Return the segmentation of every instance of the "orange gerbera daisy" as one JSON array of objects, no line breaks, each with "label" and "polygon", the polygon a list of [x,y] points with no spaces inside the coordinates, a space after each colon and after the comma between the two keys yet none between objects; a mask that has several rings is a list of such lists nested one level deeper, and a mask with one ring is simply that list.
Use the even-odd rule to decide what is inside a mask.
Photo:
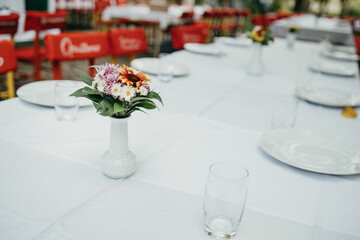
[{"label": "orange gerbera daisy", "polygon": [[133,87],[137,90],[141,87],[139,86],[147,85],[147,84],[152,81],[148,78],[147,79],[147,74],[144,74],[140,71],[136,72],[131,68],[130,68],[125,65],[124,64],[120,70],[119,69],[120,74],[119,79],[120,79],[123,84],[124,82],[127,86],[131,86]]}]

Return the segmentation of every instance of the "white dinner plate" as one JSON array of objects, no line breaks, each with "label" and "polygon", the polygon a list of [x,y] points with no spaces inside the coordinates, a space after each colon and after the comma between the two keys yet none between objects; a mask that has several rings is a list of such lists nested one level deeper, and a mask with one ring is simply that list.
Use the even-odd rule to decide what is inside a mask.
[{"label": "white dinner plate", "polygon": [[321,51],[321,53],[323,56],[335,59],[349,61],[359,61],[359,56],[357,54],[344,52],[340,51],[334,51],[325,50]]},{"label": "white dinner plate", "polygon": [[[131,62],[131,66],[137,70],[144,72],[144,73],[156,75],[159,71],[159,58],[139,58],[132,61]],[[175,63],[174,66],[174,76],[182,76],[187,75],[191,72],[187,66]]]},{"label": "white dinner plate", "polygon": [[250,47],[252,44],[252,40],[248,38],[241,37],[237,38],[225,37],[218,37],[217,39],[216,37],[216,42],[222,43],[222,44],[231,46],[240,47]]},{"label": "white dinner plate", "polygon": [[[58,80],[51,80],[47,81],[42,81],[34,82],[21,86],[16,92],[17,96],[21,99],[27,102],[38,105],[49,107],[54,107],[54,103],[55,85]],[[88,106],[93,105],[91,101],[85,98],[80,98],[80,107]],[[87,86],[85,83],[79,81],[75,81],[79,83],[79,88]]]},{"label": "white dinner plate", "polygon": [[332,51],[338,51],[347,53],[352,54],[356,54],[356,50],[355,47],[351,46],[336,45],[329,42],[325,42],[324,45],[327,49],[327,50]]},{"label": "white dinner plate", "polygon": [[342,65],[338,63],[323,63],[319,64],[314,64],[309,67],[314,71],[319,71],[323,73],[328,74],[340,76],[351,77],[355,75],[356,75],[357,71],[356,69],[348,67],[349,66]]},{"label": "white dinner plate", "polygon": [[314,87],[308,86],[310,87],[305,87],[297,88],[295,93],[298,97],[311,102],[318,104],[334,107],[342,107],[351,106],[353,107],[360,106],[360,94],[354,92],[337,89],[325,87]]},{"label": "white dinner plate", "polygon": [[195,53],[211,55],[218,55],[223,54],[223,53],[219,47],[213,44],[208,44],[190,43],[186,43],[183,48],[191,52]]},{"label": "white dinner plate", "polygon": [[293,129],[275,129],[264,133],[260,139],[259,144],[264,151],[274,158],[282,162],[295,167],[309,171],[327,174],[342,175],[351,175],[360,173],[360,147],[343,141],[338,139],[330,139],[310,132]]}]

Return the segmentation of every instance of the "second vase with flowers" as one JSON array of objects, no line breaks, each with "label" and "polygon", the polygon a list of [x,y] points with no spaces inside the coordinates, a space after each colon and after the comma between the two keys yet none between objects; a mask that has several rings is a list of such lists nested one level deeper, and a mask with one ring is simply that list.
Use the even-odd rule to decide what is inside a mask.
[{"label": "second vase with flowers", "polygon": [[267,45],[268,45],[270,41],[273,41],[273,38],[271,32],[268,28],[264,28],[263,26],[251,26],[249,38],[252,39],[253,43],[252,57],[251,58],[248,66],[247,67],[247,72],[252,75],[259,75],[263,74],[264,70],[264,68],[262,58],[262,46]]},{"label": "second vase with flowers", "polygon": [[93,78],[77,70],[82,80],[89,86],[79,89],[70,96],[87,98],[92,101],[98,113],[102,115],[111,117],[111,122],[109,148],[104,154],[102,158],[102,171],[108,176],[114,178],[124,178],[129,176],[135,171],[136,163],[134,154],[129,150],[128,143],[128,120],[133,112],[149,110],[157,108],[153,100],[158,100],[162,105],[162,100],[158,93],[151,91],[149,84],[151,81],[147,75],[126,66],[122,66],[106,63],[106,65],[95,66],[97,72],[94,78]]}]

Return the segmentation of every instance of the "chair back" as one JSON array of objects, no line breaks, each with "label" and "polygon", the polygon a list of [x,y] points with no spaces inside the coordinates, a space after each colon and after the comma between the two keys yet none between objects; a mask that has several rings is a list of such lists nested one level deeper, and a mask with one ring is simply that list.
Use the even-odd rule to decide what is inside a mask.
[{"label": "chair back", "polygon": [[[61,68],[60,62],[63,61],[79,60],[83,60],[88,59],[90,67],[96,63],[93,59],[105,56],[109,54],[109,49],[107,36],[104,32],[89,33],[77,32],[79,33],[73,32],[75,33],[64,33],[57,35],[47,35],[44,40],[46,49],[47,58],[52,62],[53,78],[54,80],[58,80],[62,79]],[[89,68],[89,75],[92,76],[94,75],[94,68]]]},{"label": "chair back", "polygon": [[5,87],[6,85],[6,90],[0,92],[0,98],[2,98],[6,99],[15,97],[15,87],[14,76],[13,69],[14,71],[17,67],[17,59],[14,46],[13,43],[7,40],[4,40],[0,41],[0,74],[6,73],[6,79],[4,82]]},{"label": "chair back", "polygon": [[6,72],[15,70],[17,67],[17,59],[14,47],[12,43],[10,41],[6,40],[2,40],[1,42],[0,40],[0,74],[6,73]]},{"label": "chair back", "polygon": [[146,37],[145,28],[141,27],[131,29],[123,28],[112,29],[108,32],[108,36],[110,48],[111,55],[115,57],[119,56],[130,55],[139,53],[147,51],[148,47]]},{"label": "chair back", "polygon": [[71,33],[63,33],[56,35],[47,35],[44,40],[46,49],[47,57],[50,61],[55,61],[53,60],[62,61],[75,60],[92,59],[102,57],[108,55],[109,51],[109,48],[106,34],[101,32],[92,33],[75,32]]},{"label": "chair back", "polygon": [[262,27],[266,28],[270,25],[270,21],[268,17],[265,15],[253,15],[252,18],[252,24],[256,26],[264,26]]},{"label": "chair back", "polygon": [[58,28],[62,31],[65,29],[67,12],[65,11],[58,11],[54,13],[50,13],[42,11],[27,11],[26,13],[25,26],[25,31],[31,30],[35,30],[37,31],[41,30],[45,30],[53,28]]},{"label": "chair back", "polygon": [[9,34],[13,35],[17,32],[19,15],[17,13],[13,13],[9,15],[0,15],[0,34]]},{"label": "chair back", "polygon": [[208,36],[209,36],[210,30],[209,26],[205,23],[195,23],[195,24],[184,26],[175,27],[171,29],[170,28],[170,32],[172,37],[172,43],[174,50],[178,50],[183,48],[185,43],[205,43]]}]

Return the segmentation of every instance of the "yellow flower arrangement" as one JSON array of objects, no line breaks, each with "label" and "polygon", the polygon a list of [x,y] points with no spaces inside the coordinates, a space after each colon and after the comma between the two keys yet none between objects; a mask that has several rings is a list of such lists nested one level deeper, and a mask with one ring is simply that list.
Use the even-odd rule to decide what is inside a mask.
[{"label": "yellow flower arrangement", "polygon": [[253,42],[258,42],[262,44],[263,45],[268,45],[269,41],[273,41],[273,38],[270,30],[265,28],[261,26],[254,26],[256,27],[252,27],[252,29],[250,33],[249,38],[253,40]]}]

